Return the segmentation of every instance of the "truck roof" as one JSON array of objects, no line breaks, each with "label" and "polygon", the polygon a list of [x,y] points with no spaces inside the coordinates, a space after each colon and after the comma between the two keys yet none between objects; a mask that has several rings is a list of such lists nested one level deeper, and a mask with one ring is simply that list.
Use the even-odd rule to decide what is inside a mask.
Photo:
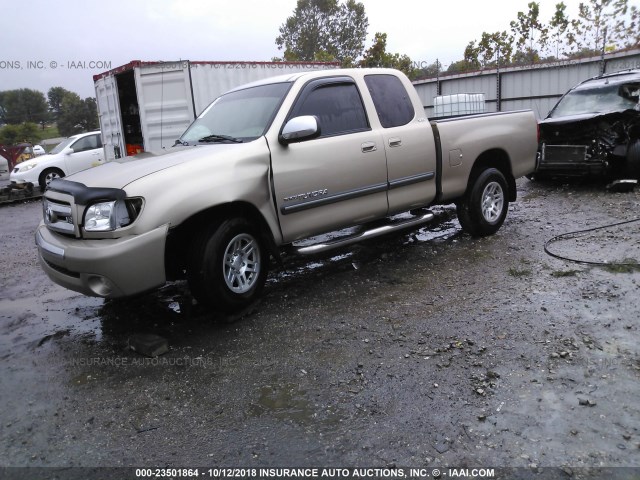
[{"label": "truck roof", "polygon": [[585,90],[594,88],[598,88],[605,85],[610,85],[621,84],[631,82],[636,82],[640,81],[640,69],[629,69],[631,70],[626,70],[603,75],[585,80],[573,88],[572,90]]},{"label": "truck roof", "polygon": [[268,84],[278,83],[293,82],[301,78],[319,78],[324,77],[347,76],[353,77],[356,76],[363,77],[372,74],[397,74],[398,70],[387,68],[348,68],[342,69],[319,70],[300,72],[269,77],[242,85],[232,89],[225,93]]}]

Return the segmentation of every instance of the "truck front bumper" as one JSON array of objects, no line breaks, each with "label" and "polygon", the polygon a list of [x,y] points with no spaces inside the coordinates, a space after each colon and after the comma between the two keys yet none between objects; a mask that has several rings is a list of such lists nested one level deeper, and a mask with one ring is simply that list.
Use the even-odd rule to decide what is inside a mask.
[{"label": "truck front bumper", "polygon": [[42,222],[36,231],[35,237],[41,265],[46,274],[56,283],[67,288],[87,295],[108,298],[117,298],[135,295],[163,285],[166,281],[164,256],[168,225],[164,225],[141,235],[132,235],[116,239],[89,240],[73,238],[53,233]]},{"label": "truck front bumper", "polygon": [[540,159],[535,173],[563,176],[576,176],[601,175],[605,173],[607,168],[607,163],[599,158],[591,158],[588,152],[588,147],[584,145],[551,145],[543,144],[540,154]]}]

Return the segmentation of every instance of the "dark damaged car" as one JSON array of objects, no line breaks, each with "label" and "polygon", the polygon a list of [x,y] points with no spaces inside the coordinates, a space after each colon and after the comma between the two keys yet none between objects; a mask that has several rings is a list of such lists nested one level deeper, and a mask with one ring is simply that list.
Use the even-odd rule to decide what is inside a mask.
[{"label": "dark damaged car", "polygon": [[584,81],[571,89],[562,97],[544,120],[540,121],[540,143],[539,147],[540,161],[535,174],[536,178],[556,176],[600,176],[608,178],[640,178],[640,70],[627,70],[627,71],[604,75]]}]

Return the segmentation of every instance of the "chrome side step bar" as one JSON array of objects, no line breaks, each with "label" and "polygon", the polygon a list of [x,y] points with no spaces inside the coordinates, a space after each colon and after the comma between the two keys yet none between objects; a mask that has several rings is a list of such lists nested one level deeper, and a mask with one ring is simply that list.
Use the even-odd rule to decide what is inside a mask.
[{"label": "chrome side step bar", "polygon": [[431,221],[434,217],[433,212],[428,212],[419,216],[405,220],[378,227],[353,235],[327,242],[303,247],[296,248],[295,251],[297,254],[306,255],[320,253],[336,248],[341,247],[386,234],[392,232],[420,225]]}]

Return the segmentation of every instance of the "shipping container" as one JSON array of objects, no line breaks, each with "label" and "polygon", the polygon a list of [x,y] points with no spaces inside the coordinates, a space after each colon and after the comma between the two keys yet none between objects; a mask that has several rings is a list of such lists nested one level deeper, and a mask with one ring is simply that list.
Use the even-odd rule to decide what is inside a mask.
[{"label": "shipping container", "polygon": [[110,161],[124,156],[171,147],[196,117],[216,98],[223,93],[240,85],[276,75],[339,67],[339,63],[309,62],[209,62],[184,60],[172,62],[152,62],[134,61],[122,66],[94,76],[94,82],[106,160]]}]

